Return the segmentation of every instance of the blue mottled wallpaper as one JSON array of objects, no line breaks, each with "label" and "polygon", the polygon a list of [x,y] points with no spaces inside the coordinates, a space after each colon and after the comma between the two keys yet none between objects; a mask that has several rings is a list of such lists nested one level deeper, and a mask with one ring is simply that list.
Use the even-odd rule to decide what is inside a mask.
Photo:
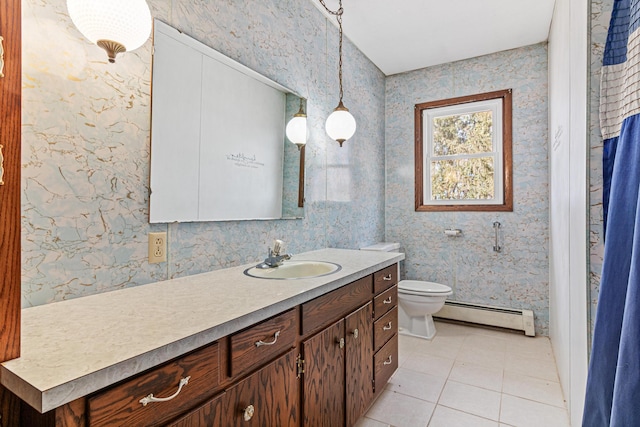
[{"label": "blue mottled wallpaper", "polygon": [[[286,251],[295,253],[325,247],[352,248],[382,240],[384,233],[384,75],[346,39],[345,43],[344,72],[345,103],[357,119],[358,130],[342,149],[325,135],[324,120],[338,104],[338,30],[310,1],[282,0],[148,0],[152,15],[306,97],[310,137],[306,151],[306,192],[305,219],[299,220],[148,224],[150,138],[151,40],[138,50],[119,55],[115,64],[108,64],[103,50],[89,43],[71,23],[63,1],[27,0],[23,2],[23,90],[22,219],[23,307],[27,307],[261,260],[276,237],[286,241]],[[150,231],[168,232],[168,262],[150,265],[147,261],[147,236]]]},{"label": "blue mottled wallpaper", "polygon": [[[548,163],[547,152],[548,104],[547,52],[546,43],[530,46],[392,76],[386,81],[386,240],[400,242],[405,251],[404,274],[407,279],[435,281],[453,287],[453,300],[504,307],[530,309],[534,311],[537,334],[548,335],[548,280]],[[414,104],[492,91],[513,88],[513,172],[514,212],[415,212],[414,197]],[[502,224],[500,236],[502,252],[494,252],[494,220]],[[462,228],[463,236],[454,238],[443,235],[446,228]]]}]

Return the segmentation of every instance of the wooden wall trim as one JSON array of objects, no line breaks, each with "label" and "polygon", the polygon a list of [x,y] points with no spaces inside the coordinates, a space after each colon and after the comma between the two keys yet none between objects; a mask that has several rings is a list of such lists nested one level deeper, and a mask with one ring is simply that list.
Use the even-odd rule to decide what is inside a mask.
[{"label": "wooden wall trim", "polygon": [[0,308],[0,362],[18,357],[20,348],[21,269],[20,259],[20,156],[21,134],[21,0],[3,0],[0,4],[0,34],[3,38],[4,54],[4,77],[0,78],[0,143],[3,147],[4,184],[0,186]]}]

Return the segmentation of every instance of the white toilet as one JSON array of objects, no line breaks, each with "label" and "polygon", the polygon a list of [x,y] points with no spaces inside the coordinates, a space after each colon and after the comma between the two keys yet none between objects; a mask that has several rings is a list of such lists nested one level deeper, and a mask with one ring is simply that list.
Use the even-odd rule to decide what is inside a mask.
[{"label": "white toilet", "polygon": [[[443,306],[447,297],[452,295],[452,289],[448,286],[441,284],[431,282],[411,280],[402,280],[398,284],[399,318],[399,333],[402,334],[431,340],[435,336],[436,331],[432,315],[440,310]],[[399,252],[399,243],[379,243],[374,245],[362,248],[362,250],[371,250],[391,252]]]},{"label": "white toilet", "polygon": [[452,295],[452,289],[448,286],[441,284],[431,282],[410,280],[401,280],[398,285],[399,317],[399,324],[400,328],[399,333],[431,340],[435,336],[436,331],[432,316],[432,314],[437,313],[443,306],[447,297]]}]

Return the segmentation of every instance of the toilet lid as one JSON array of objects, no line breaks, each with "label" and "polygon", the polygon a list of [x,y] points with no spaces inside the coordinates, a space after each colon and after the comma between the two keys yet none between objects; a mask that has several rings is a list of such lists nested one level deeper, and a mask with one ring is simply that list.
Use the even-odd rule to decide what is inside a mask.
[{"label": "toilet lid", "polygon": [[398,285],[398,289],[401,291],[407,291],[413,293],[448,293],[452,291],[450,287],[442,284],[432,282],[411,280],[401,280]]}]

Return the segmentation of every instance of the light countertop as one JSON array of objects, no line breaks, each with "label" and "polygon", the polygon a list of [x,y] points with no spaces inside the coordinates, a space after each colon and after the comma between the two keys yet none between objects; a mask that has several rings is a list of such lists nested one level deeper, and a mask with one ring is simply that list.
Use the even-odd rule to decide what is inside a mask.
[{"label": "light countertop", "polygon": [[270,280],[248,277],[242,272],[255,264],[239,266],[30,308],[22,310],[21,343],[21,358],[0,364],[0,382],[26,402],[43,413],[170,360],[358,279],[404,259],[405,254],[337,249],[323,249],[295,255],[291,260],[309,260],[333,262],[342,265],[341,271],[322,277],[291,280]]}]

